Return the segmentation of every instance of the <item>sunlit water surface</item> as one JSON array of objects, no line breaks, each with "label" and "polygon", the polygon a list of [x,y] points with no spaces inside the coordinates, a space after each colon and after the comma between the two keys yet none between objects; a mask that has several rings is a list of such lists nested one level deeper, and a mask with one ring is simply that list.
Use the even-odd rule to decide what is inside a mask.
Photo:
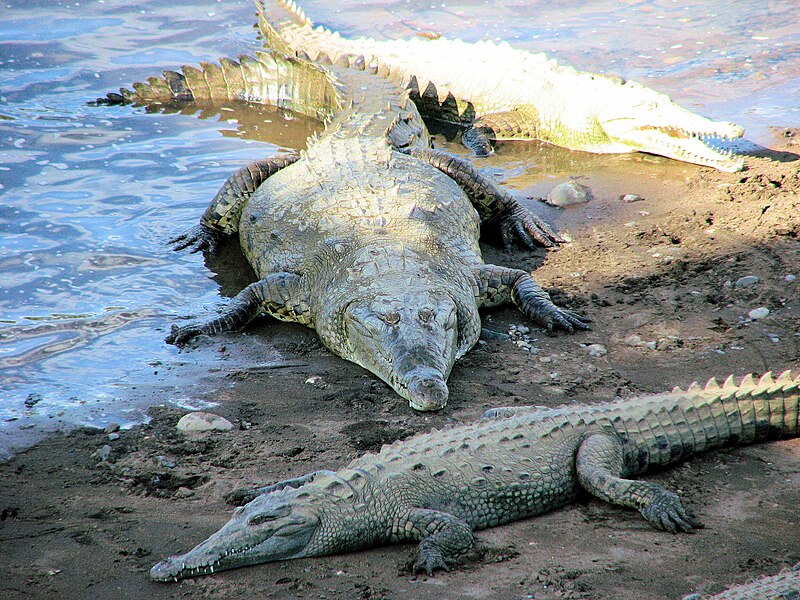
[{"label": "sunlit water surface", "polygon": [[[187,406],[200,405],[192,394],[204,370],[162,340],[171,323],[187,315],[201,315],[221,302],[221,289],[199,256],[172,252],[164,241],[195,223],[226,175],[250,160],[301,146],[316,124],[275,111],[202,113],[192,116],[148,114],[141,108],[88,106],[87,101],[167,68],[253,51],[257,46],[251,2],[183,1],[178,8],[166,0],[53,2],[25,0],[0,5],[0,456],[29,444],[46,430],[81,424],[102,426],[113,421],[125,425],[143,421],[149,396],[136,392],[165,368],[180,375],[173,402]],[[581,69],[619,74],[651,85],[701,114],[743,124],[752,143],[768,144],[770,125],[800,125],[800,10],[796,0],[764,2],[753,0],[717,2],[642,1],[558,2],[422,2],[418,0],[326,3],[318,0],[303,4],[311,18],[348,34],[398,37],[431,31],[472,41],[484,38],[505,39],[520,47],[546,53]],[[554,174],[590,174],[607,163],[555,150],[534,160],[492,159],[507,178],[518,176],[523,163],[530,187]]]}]

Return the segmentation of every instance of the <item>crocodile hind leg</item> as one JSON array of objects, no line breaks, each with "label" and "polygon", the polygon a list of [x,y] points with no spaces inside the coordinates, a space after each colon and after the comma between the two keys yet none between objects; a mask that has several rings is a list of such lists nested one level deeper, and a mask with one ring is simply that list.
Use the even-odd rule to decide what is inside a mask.
[{"label": "crocodile hind leg", "polygon": [[532,105],[526,108],[494,113],[477,118],[469,129],[462,133],[462,144],[469,148],[478,156],[487,156],[493,153],[492,140],[503,139],[538,139],[538,133],[536,125],[539,121],[539,113]]},{"label": "crocodile hind leg", "polygon": [[587,330],[590,319],[575,311],[560,308],[553,303],[547,292],[540,287],[526,271],[488,264],[483,264],[474,270],[478,287],[476,298],[479,306],[494,306],[512,301],[523,313],[534,321],[546,327],[549,331],[559,327],[573,333],[575,329]]},{"label": "crocodile hind leg", "polygon": [[200,224],[193,227],[182,234],[170,240],[169,244],[175,244],[174,249],[179,250],[190,248],[193,253],[205,249],[214,254],[221,241],[237,232],[241,213],[247,201],[256,189],[268,178],[283,168],[296,161],[300,157],[289,155],[283,155],[255,161],[241,168],[229,177],[217,193],[202,217]]},{"label": "crocodile hind leg", "polygon": [[270,274],[261,280],[249,285],[238,294],[220,316],[203,322],[182,327],[173,326],[171,333],[166,339],[167,343],[182,346],[195,336],[203,334],[211,335],[223,332],[235,331],[243,328],[255,317],[264,312],[285,320],[289,320],[310,326],[313,322],[311,311],[301,280],[301,276],[292,273],[281,272]]},{"label": "crocodile hind leg", "polygon": [[529,249],[537,246],[554,247],[567,241],[553,230],[551,226],[524,207],[508,192],[478,171],[469,161],[440,151],[423,148],[410,148],[397,150],[430,164],[452,178],[468,195],[485,225],[496,226],[499,230],[504,246],[509,249],[515,236]]},{"label": "crocodile hind leg", "polygon": [[590,436],[581,443],[577,453],[576,464],[578,479],[582,487],[598,498],[613,504],[637,509],[654,528],[674,533],[681,531],[691,532],[693,529],[702,527],[702,523],[685,508],[677,495],[656,484],[622,478],[621,476],[626,470],[623,445],[619,438],[612,434],[598,433]]}]

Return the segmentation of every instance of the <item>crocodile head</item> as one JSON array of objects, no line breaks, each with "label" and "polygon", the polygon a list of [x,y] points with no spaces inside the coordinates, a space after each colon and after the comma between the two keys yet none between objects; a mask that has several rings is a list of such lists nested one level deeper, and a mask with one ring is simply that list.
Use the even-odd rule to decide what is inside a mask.
[{"label": "crocodile head", "polygon": [[319,540],[320,518],[313,500],[314,496],[304,488],[289,488],[260,495],[244,506],[237,508],[232,518],[218,531],[186,553],[165,559],[151,568],[150,577],[157,581],[166,582],[213,573],[217,571],[268,562],[318,555],[324,553]]},{"label": "crocodile head", "polygon": [[388,384],[401,396],[408,400],[412,408],[422,411],[438,410],[445,405],[448,397],[447,378],[460,350],[459,318],[456,303],[449,295],[440,292],[426,291],[416,292],[405,289],[397,294],[386,291],[350,302],[343,311],[342,318],[348,349],[346,357],[374,373]]},{"label": "crocodile head", "polygon": [[637,151],[664,156],[678,160],[711,167],[727,172],[734,172],[743,169],[743,161],[734,157],[730,152],[717,150],[708,143],[742,137],[744,129],[734,123],[713,121],[698,115],[678,105],[668,96],[631,81],[625,81],[620,78],[594,75],[595,79],[602,77],[609,83],[602,107],[596,114],[597,122],[605,134],[619,149],[610,151],[628,152]]}]

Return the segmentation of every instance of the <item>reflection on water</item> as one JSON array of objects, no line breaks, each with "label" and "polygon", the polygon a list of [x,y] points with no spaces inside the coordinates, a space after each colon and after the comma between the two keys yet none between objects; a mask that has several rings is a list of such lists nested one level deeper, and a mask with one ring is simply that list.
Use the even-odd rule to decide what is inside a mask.
[{"label": "reflection on water", "polygon": [[[286,149],[297,149],[318,125],[280,111],[188,106],[174,114],[122,107],[90,107],[85,102],[164,69],[255,50],[252,2],[195,1],[174,6],[165,0],[55,4],[49,1],[16,0],[5,3],[0,29],[0,452],[28,443],[27,433],[71,423],[137,422],[148,399],[132,389],[156,384],[155,373],[213,356],[212,349],[182,354],[162,342],[168,324],[184,315],[197,315],[220,302],[220,284],[229,295],[247,280],[244,267],[215,280],[198,256],[170,252],[164,241],[195,222],[225,177],[244,163]],[[755,2],[600,1],[563,6],[561,2],[433,4],[419,1],[381,0],[343,5],[313,0],[303,4],[312,18],[347,33],[396,37],[429,30],[466,39],[503,38],[529,50],[544,51],[582,69],[620,73],[658,88],[704,115],[736,121],[749,129],[748,138],[766,144],[766,125],[798,125],[800,89],[800,11],[796,1]],[[539,144],[507,145],[482,165],[530,193],[546,193],[553,180],[578,174],[610,187],[628,172],[651,168],[664,177],[681,176],[688,167],[648,156],[589,157]],[[180,388],[189,389],[201,376],[189,366]],[[177,394],[173,401],[192,404],[191,391]],[[226,262],[210,265],[225,272]]]}]

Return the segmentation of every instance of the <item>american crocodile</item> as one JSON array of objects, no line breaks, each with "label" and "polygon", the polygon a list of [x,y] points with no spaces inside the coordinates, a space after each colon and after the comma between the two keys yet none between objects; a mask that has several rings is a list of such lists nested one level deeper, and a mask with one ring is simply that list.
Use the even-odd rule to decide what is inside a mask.
[{"label": "american crocodile", "polygon": [[259,27],[270,46],[290,53],[300,50],[315,58],[322,52],[335,60],[342,55],[362,55],[374,58],[392,69],[392,75],[399,84],[409,88],[423,117],[459,123],[470,127],[462,139],[480,155],[492,151],[489,139],[502,140],[537,139],[574,150],[601,153],[645,152],[727,171],[737,171],[743,169],[743,161],[729,152],[716,150],[706,142],[741,137],[745,131],[734,123],[713,121],[681,107],[664,94],[624,78],[579,71],[537,54],[514,48],[507,44],[482,41],[475,43],[444,39],[378,40],[367,38],[349,39],[322,27],[315,27],[293,0],[264,0],[259,10]]},{"label": "american crocodile", "polygon": [[331,115],[326,130],[298,156],[270,158],[242,168],[225,183],[197,226],[175,240],[180,248],[215,248],[220,238],[238,236],[243,251],[259,278],[237,295],[220,317],[175,329],[166,341],[180,345],[197,335],[239,330],[260,313],[313,327],[329,350],[368,369],[389,384],[417,410],[437,410],[446,404],[448,393],[446,380],[455,361],[475,345],[481,329],[478,307],[513,301],[528,317],[550,329],[587,329],[585,316],[556,306],[526,271],[483,263],[478,245],[480,218],[486,228],[496,227],[507,245],[515,238],[527,245],[553,246],[563,240],[509,194],[462,159],[430,149],[429,134],[406,90],[395,87],[385,70],[367,69],[364,60],[345,58],[325,67],[274,52],[197,68],[187,67],[109,97],[108,101],[146,104],[194,100],[225,102],[236,99],[280,105],[318,116]]},{"label": "american crocodile", "polygon": [[718,594],[709,595],[693,594],[686,596],[681,600],[800,600],[800,562],[792,567],[783,570],[776,575],[759,578],[732,587]]},{"label": "american crocodile", "polygon": [[320,471],[240,494],[246,502],[220,530],[188,552],[159,562],[149,571],[153,580],[168,581],[259,563],[343,552],[390,542],[419,540],[415,570],[446,569],[473,545],[473,531],[548,512],[569,503],[581,487],[600,499],[621,506],[636,508],[653,527],[671,532],[689,531],[702,526],[674,493],[652,483],[630,479],[654,466],[664,466],[706,450],[799,435],[800,373],[785,372],[775,379],[767,372],[757,382],[750,374],[737,384],[730,376],[721,387],[713,378],[704,388],[692,383],[689,389],[602,404],[493,409],[476,423],[427,433],[383,447],[378,454],[366,454],[336,472]]}]

